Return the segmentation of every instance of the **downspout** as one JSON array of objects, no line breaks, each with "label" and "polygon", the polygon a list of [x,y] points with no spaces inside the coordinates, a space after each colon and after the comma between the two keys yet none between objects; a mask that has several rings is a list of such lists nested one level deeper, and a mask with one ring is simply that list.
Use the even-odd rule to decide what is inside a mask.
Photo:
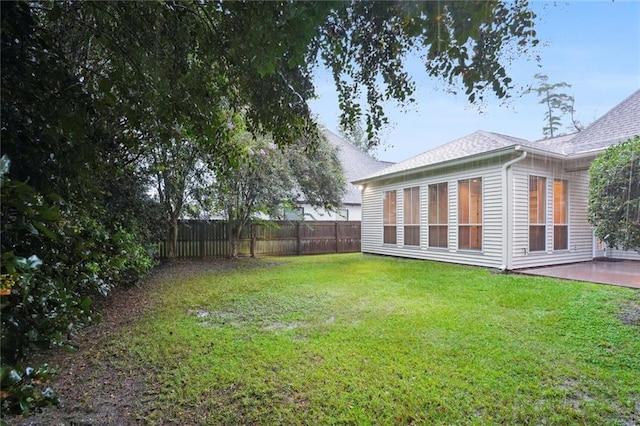
[{"label": "downspout", "polygon": [[[502,191],[503,195],[502,212],[502,224],[503,234],[505,231],[507,235],[503,235],[502,248],[502,265],[500,269],[504,272],[512,268],[511,240],[513,237],[510,226],[512,226],[512,221],[510,205],[510,197],[508,181],[508,169],[514,164],[525,159],[527,156],[527,152],[523,151],[521,156],[506,163],[502,167]],[[515,151],[521,151],[521,146],[519,145],[514,148]]]}]

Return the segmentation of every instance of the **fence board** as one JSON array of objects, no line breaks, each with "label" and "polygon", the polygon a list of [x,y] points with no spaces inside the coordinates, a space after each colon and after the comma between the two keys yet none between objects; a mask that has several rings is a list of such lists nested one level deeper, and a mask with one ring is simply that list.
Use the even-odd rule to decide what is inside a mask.
[{"label": "fence board", "polygon": [[[309,255],[314,254],[360,252],[361,246],[361,221],[302,221],[298,222],[286,221],[274,221],[263,224],[254,224],[244,229],[238,244],[238,255],[243,256],[251,256],[252,252],[257,256]],[[185,220],[179,222],[177,252],[177,257],[183,258],[206,257],[227,257],[227,246],[226,223],[222,221],[209,221]],[[158,252],[160,257],[165,258],[168,252],[168,243],[164,241],[159,243]]]}]

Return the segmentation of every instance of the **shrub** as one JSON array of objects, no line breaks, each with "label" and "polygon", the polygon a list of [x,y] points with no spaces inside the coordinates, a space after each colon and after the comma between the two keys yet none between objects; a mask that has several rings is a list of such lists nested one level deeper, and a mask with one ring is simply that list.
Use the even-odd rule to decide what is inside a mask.
[{"label": "shrub", "polygon": [[590,178],[588,212],[588,219],[595,230],[595,235],[611,247],[640,251],[640,135],[619,144],[610,147],[595,159],[590,168]]},{"label": "shrub", "polygon": [[6,389],[3,379],[2,400],[3,411],[25,410],[26,406],[52,403],[54,399],[49,393],[33,396],[38,392],[34,386],[34,380],[43,381],[47,376],[37,373],[46,369],[20,366],[33,351],[49,348],[53,345],[65,345],[76,330],[96,320],[97,313],[92,309],[92,299],[107,295],[117,285],[134,283],[154,265],[153,251],[136,232],[136,228],[130,229],[119,223],[109,223],[107,214],[75,208],[54,194],[43,196],[27,183],[12,180],[8,175],[9,161],[4,155],[0,161],[2,262],[0,274],[2,369],[9,383]]}]

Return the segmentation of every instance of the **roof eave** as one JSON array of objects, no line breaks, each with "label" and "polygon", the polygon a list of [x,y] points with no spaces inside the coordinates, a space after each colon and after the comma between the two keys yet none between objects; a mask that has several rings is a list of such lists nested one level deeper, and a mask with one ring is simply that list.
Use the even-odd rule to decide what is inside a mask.
[{"label": "roof eave", "polygon": [[370,182],[382,179],[396,178],[435,169],[454,166],[468,162],[489,159],[511,152],[516,152],[523,151],[522,145],[513,145],[511,146],[505,147],[468,156],[458,158],[401,171],[356,180],[351,182],[355,185],[363,185]]},{"label": "roof eave", "polygon": [[589,151],[581,152],[568,156],[568,159],[576,160],[588,158],[597,156],[607,150],[605,149],[607,148],[600,148],[592,150]]},{"label": "roof eave", "polygon": [[550,151],[529,146],[524,146],[521,150],[527,152],[532,155],[546,158],[550,158],[560,160],[566,160],[569,156],[565,154],[558,153]]}]

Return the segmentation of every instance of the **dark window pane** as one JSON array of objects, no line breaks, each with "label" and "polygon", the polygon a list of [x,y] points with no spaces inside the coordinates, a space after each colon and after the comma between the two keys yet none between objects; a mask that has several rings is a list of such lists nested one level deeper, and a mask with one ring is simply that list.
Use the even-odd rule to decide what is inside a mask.
[{"label": "dark window pane", "polygon": [[448,248],[448,226],[429,226],[429,247],[435,247]]},{"label": "dark window pane", "polygon": [[459,226],[459,249],[468,250],[482,250],[482,226]]},{"label": "dark window pane", "polygon": [[420,226],[404,226],[404,244],[412,246],[420,246]]},{"label": "dark window pane", "polygon": [[383,242],[386,244],[396,244],[397,233],[396,230],[396,226],[384,226],[384,238]]},{"label": "dark window pane", "polygon": [[564,250],[568,249],[568,226],[564,225],[555,225],[554,228],[554,250]]},{"label": "dark window pane", "polygon": [[546,228],[545,226],[534,225],[530,225],[529,230],[529,252],[540,251],[544,251],[546,248],[545,240]]}]

